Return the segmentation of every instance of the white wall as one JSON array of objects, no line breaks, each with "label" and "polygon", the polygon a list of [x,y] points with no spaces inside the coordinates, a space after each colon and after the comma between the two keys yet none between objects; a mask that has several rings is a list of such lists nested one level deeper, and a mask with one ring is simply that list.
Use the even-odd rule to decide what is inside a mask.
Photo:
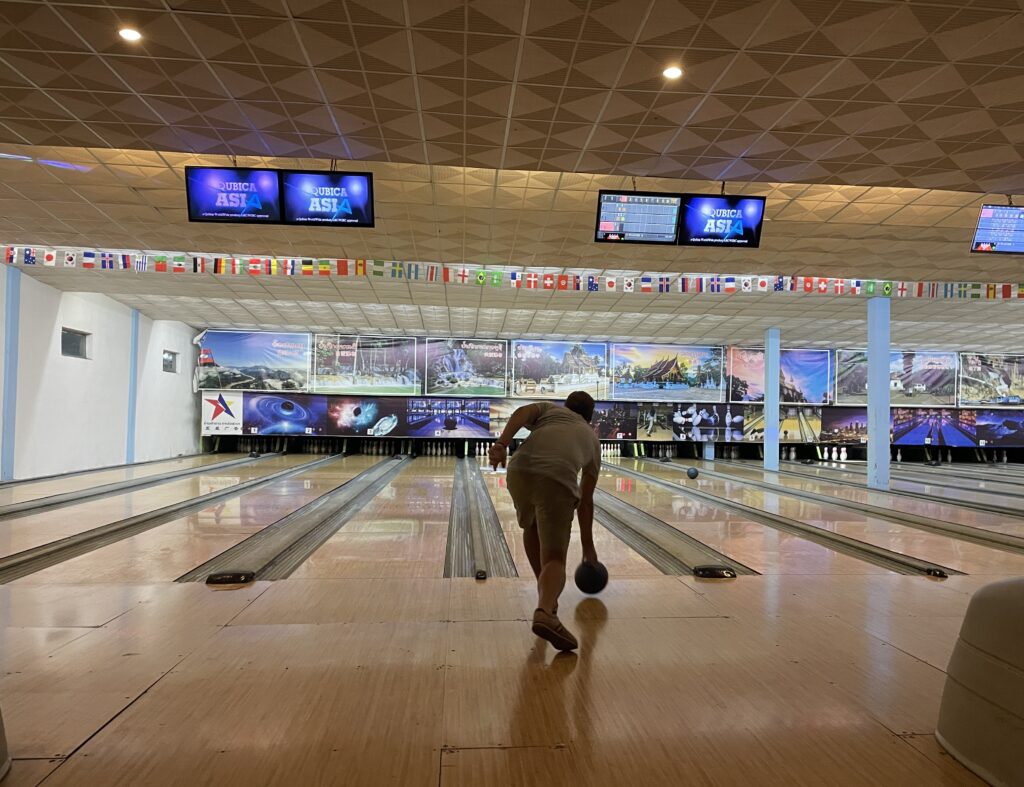
[{"label": "white wall", "polygon": [[[193,374],[196,364],[197,349],[191,342],[198,332],[189,326],[179,322],[167,321],[153,321],[141,316],[139,335],[138,388],[135,450],[135,461],[143,461],[199,452],[200,448],[199,427],[199,399],[192,389]],[[178,373],[163,372],[162,361],[164,349],[178,353]]]},{"label": "white wall", "polygon": [[[127,450],[131,327],[131,309],[101,294],[61,292],[24,274],[21,278],[16,442],[14,458],[14,478],[26,478],[125,463]],[[140,316],[135,462],[199,451],[197,400],[191,389],[192,349],[189,343],[194,331],[182,323],[151,321]],[[61,327],[90,332],[89,360],[61,355]],[[178,375],[161,372],[162,352],[164,348],[181,352]]]}]

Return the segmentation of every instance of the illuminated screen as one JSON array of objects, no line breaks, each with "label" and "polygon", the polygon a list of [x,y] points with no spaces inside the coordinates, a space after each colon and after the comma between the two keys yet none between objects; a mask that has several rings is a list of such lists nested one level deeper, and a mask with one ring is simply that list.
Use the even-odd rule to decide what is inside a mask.
[{"label": "illuminated screen", "polygon": [[766,198],[729,195],[716,196],[687,194],[682,196],[679,244],[691,246],[711,246],[741,248],[755,248],[759,247]]},{"label": "illuminated screen", "polygon": [[264,169],[192,167],[185,167],[187,201],[189,220],[195,222],[265,223],[279,223],[281,219],[278,171]]},{"label": "illuminated screen", "polygon": [[1024,207],[986,204],[982,206],[971,250],[978,253],[1024,254]]},{"label": "illuminated screen", "polygon": [[615,192],[601,190],[599,197],[595,236],[596,242],[611,242],[673,244],[677,242],[678,224],[681,195],[649,192]]},{"label": "illuminated screen", "polygon": [[283,218],[285,223],[356,227],[374,227],[373,182],[371,173],[311,171],[283,171],[281,175],[283,195]]}]

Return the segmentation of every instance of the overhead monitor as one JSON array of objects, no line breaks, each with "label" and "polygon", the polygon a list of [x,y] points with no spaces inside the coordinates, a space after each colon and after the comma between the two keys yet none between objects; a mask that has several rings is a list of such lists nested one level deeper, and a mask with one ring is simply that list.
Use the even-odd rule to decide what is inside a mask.
[{"label": "overhead monitor", "polygon": [[185,167],[185,176],[189,221],[198,222],[252,223],[272,224],[281,222],[279,178],[277,171],[268,169],[197,167]]},{"label": "overhead monitor", "polygon": [[327,226],[362,227],[374,227],[373,181],[371,173],[315,171],[282,171],[281,175],[283,195],[283,219],[285,223]]},{"label": "overhead monitor", "polygon": [[660,244],[675,244],[677,240],[681,195],[652,192],[625,192],[600,190],[599,195],[595,234],[595,242],[614,242]]},{"label": "overhead monitor", "polygon": [[975,235],[972,243],[971,252],[980,253],[1024,254],[1024,207],[986,204],[982,205]]},{"label": "overhead monitor", "polygon": [[759,246],[765,206],[765,198],[756,196],[682,194],[682,201],[679,240],[680,245],[695,246],[737,248],[755,248]]}]

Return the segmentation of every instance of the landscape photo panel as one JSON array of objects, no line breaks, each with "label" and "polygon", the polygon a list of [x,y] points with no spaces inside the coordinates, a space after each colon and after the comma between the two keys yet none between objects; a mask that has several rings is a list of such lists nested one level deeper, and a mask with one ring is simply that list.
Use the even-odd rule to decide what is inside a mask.
[{"label": "landscape photo panel", "polygon": [[612,344],[610,359],[613,399],[709,402],[721,402],[724,398],[724,348],[720,346],[661,345],[655,344]]}]

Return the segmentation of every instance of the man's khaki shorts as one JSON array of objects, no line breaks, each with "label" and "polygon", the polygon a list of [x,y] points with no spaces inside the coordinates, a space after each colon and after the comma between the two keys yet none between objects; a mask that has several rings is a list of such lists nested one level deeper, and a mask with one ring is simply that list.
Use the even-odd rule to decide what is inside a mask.
[{"label": "man's khaki shorts", "polygon": [[514,502],[519,526],[525,530],[533,526],[537,527],[542,552],[566,555],[570,540],[571,528],[578,500],[566,486],[548,478],[510,469],[507,475],[507,487]]}]

